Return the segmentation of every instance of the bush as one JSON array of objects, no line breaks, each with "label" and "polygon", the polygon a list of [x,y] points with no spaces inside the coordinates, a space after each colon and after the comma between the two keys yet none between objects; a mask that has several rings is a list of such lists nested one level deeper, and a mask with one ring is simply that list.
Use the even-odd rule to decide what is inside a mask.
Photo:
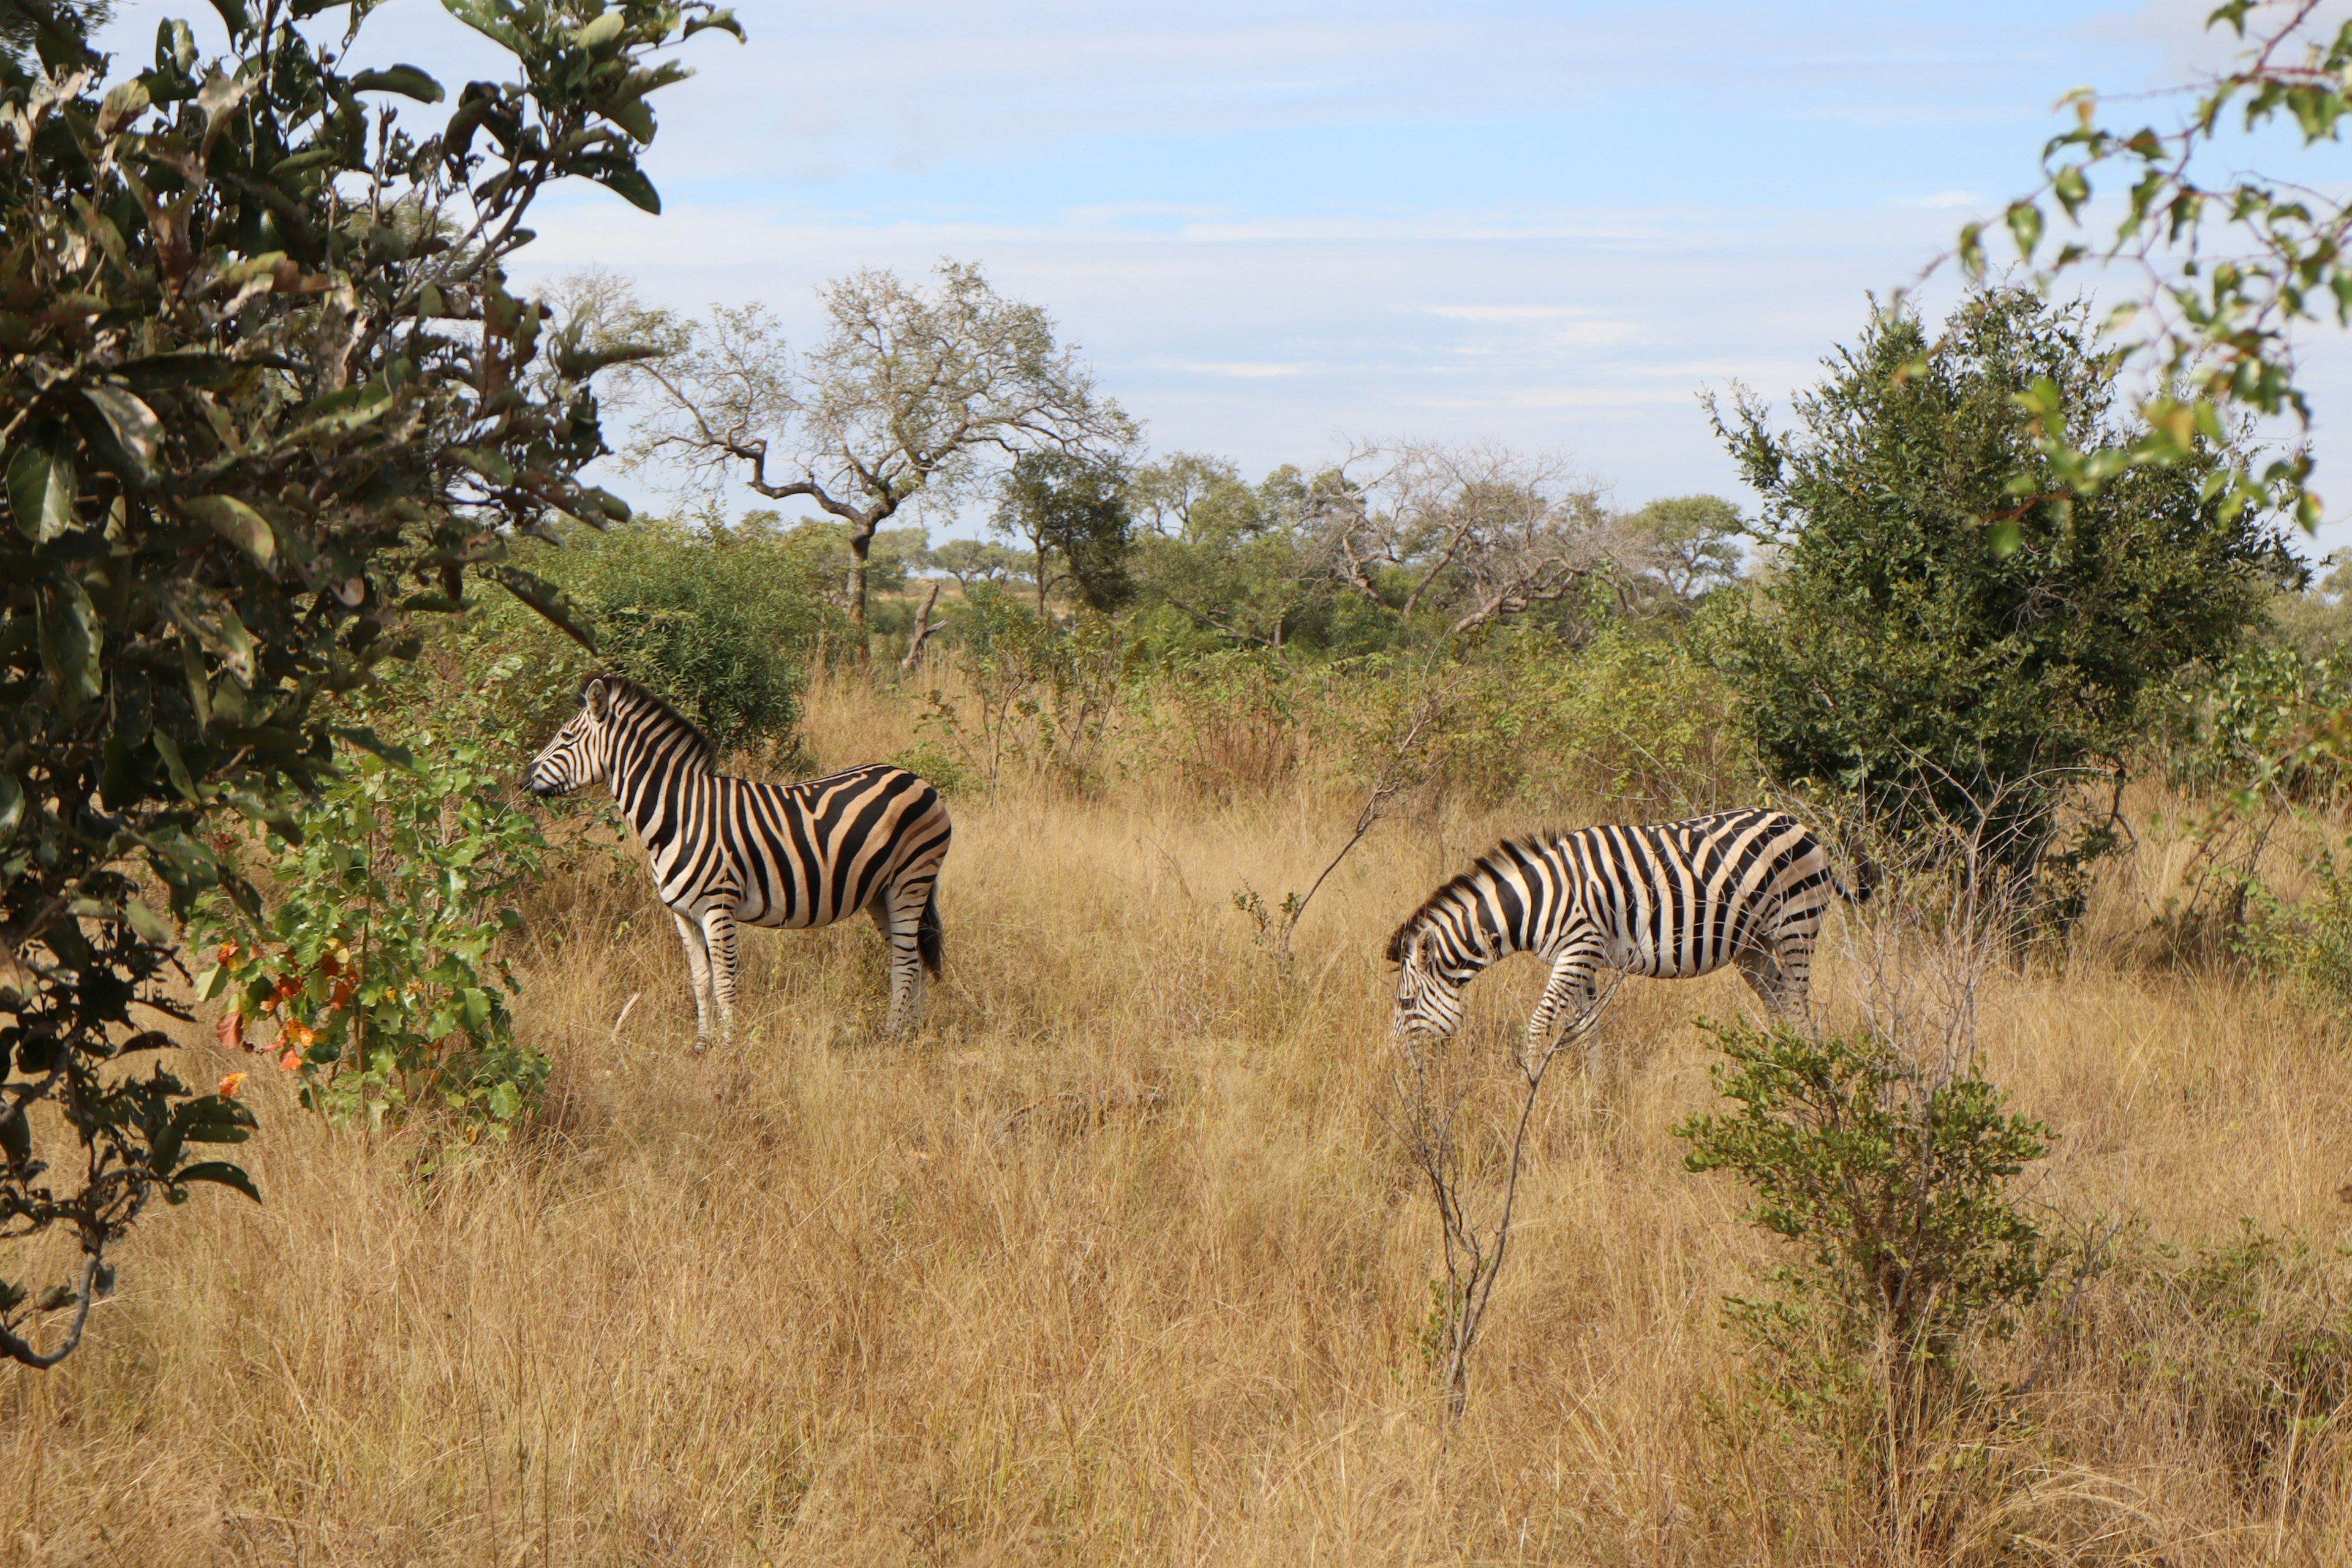
[{"label": "bush", "polygon": [[[0,1354],[41,1368],[71,1353],[112,1270],[107,1258],[155,1194],[177,1203],[197,1181],[254,1190],[226,1161],[182,1162],[192,1145],[242,1137],[246,1112],[124,1059],[175,1042],[152,1023],[182,1008],[167,982],[179,936],[147,898],[167,895],[175,916],[233,873],[215,853],[213,823],[229,813],[279,825],[332,773],[331,695],[365,686],[378,662],[415,651],[414,616],[457,608],[469,574],[490,578],[557,616],[557,596],[506,560],[508,539],[553,514],[612,520],[627,508],[576,478],[604,448],[588,379],[613,361],[507,286],[531,203],[565,178],[591,179],[645,208],[659,200],[635,160],[655,133],[648,97],[688,73],[668,48],[703,28],[740,29],[701,0],[623,0],[583,28],[576,5],[458,5],[492,53],[429,132],[394,125],[394,98],[439,104],[449,94],[423,71],[384,60],[362,35],[372,5],[221,5],[213,59],[184,21],[162,21],[147,67],[120,73],[93,43],[110,7],[52,0],[0,0],[0,458],[11,525],[0,528],[0,1050],[17,1075],[0,1097],[0,1230],[68,1232],[79,1254],[68,1281],[42,1290],[0,1280]],[[8,1269],[46,1266],[37,1248],[12,1252]]]},{"label": "bush", "polygon": [[974,584],[950,623],[957,633],[955,661],[972,695],[961,703],[935,688],[927,692],[928,710],[918,722],[987,790],[993,793],[1009,761],[1083,787],[1091,780],[1125,683],[1134,668],[1136,648],[1106,616],[1083,610],[1067,627],[1050,622],[1018,604],[996,584]]},{"label": "bush", "polygon": [[1881,1503],[1891,1510],[1918,1508],[1915,1488],[1950,1439],[1992,1414],[1966,1359],[1971,1339],[2008,1337],[2048,1274],[2049,1253],[2035,1226],[2011,1199],[2010,1182],[2048,1151],[2048,1129],[2001,1110],[2001,1094],[1973,1067],[1954,1075],[1923,1073],[1873,1037],[1808,1038],[1785,1026],[1709,1026],[1730,1064],[1711,1069],[1718,1091],[1739,1107],[1735,1113],[1694,1115],[1673,1130],[1692,1145],[1685,1163],[1691,1172],[1731,1171],[1752,1193],[1746,1218],[1793,1245],[1794,1258],[1768,1273],[1777,1296],[1727,1298],[1727,1320],[1758,1353],[1759,1383],[1769,1404],[1862,1466]]},{"label": "bush", "polygon": [[789,746],[797,730],[809,659],[824,631],[845,625],[825,588],[827,540],[812,535],[786,534],[754,519],[739,527],[691,528],[663,519],[565,534],[562,548],[540,548],[530,555],[533,569],[562,587],[595,633],[601,652],[592,655],[536,620],[506,606],[486,606],[467,627],[457,662],[476,665],[504,651],[527,653],[530,685],[517,694],[530,712],[515,712],[511,721],[541,741],[572,704],[581,678],[601,670],[624,674],[671,700],[725,749],[764,742]]},{"label": "bush", "polygon": [[200,901],[188,925],[191,942],[216,950],[195,985],[200,1000],[223,1002],[222,1044],[262,1050],[256,1030],[271,1029],[280,1068],[302,1074],[302,1102],[341,1124],[394,1125],[425,1109],[449,1112],[462,1135],[501,1134],[535,1099],[549,1072],[546,1058],[514,1039],[509,1000],[520,989],[498,946],[521,921],[507,901],[539,868],[545,845],[530,817],[501,804],[505,775],[482,744],[463,735],[425,729],[414,734],[415,757],[345,755],[345,773],[299,816],[289,835],[268,834],[260,847],[278,860],[268,910],[256,921],[217,894]]},{"label": "bush", "polygon": [[[1915,315],[1885,312],[1830,362],[1827,380],[1795,403],[1801,430],[1780,435],[1747,400],[1718,428],[1764,501],[1778,570],[1727,647],[1758,752],[1777,778],[1864,791],[1881,822],[1984,826],[1975,839],[2006,868],[2033,871],[2060,846],[2062,805],[2088,769],[2120,777],[2144,741],[2147,700],[2186,668],[2226,656],[2263,622],[2273,585],[2302,576],[2273,519],[2226,505],[2207,489],[2235,459],[2235,448],[2202,441],[2175,466],[2123,468],[2095,494],[2068,494],[2044,451],[2044,435],[2117,462],[2135,437],[2080,307],[2054,307],[2021,289],[1991,289],[1964,301],[1935,340]],[[2096,826],[2076,847],[2095,851],[2109,841]]]}]

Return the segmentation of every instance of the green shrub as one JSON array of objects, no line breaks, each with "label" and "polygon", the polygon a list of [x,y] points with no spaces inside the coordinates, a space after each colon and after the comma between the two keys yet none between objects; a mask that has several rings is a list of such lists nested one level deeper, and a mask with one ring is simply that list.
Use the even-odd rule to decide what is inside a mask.
[{"label": "green shrub", "polygon": [[1889,1508],[1917,1504],[1915,1484],[1953,1438],[1993,1414],[1967,1362],[1971,1340],[2006,1337],[2039,1293],[2051,1264],[2042,1237],[2010,1195],[2011,1182],[2048,1150],[2047,1128],[2003,1111],[2000,1091],[1974,1067],[1954,1074],[1924,1073],[1873,1037],[1807,1037],[1785,1026],[1765,1031],[1737,1024],[1709,1026],[1729,1062],[1711,1069],[1717,1089],[1738,1110],[1690,1117],[1673,1131],[1691,1145],[1685,1165],[1693,1172],[1728,1170],[1750,1190],[1747,1219],[1790,1244],[1793,1257],[1766,1274],[1777,1295],[1726,1298],[1727,1321],[1757,1354],[1759,1384],[1769,1402],[1863,1469]]},{"label": "green shrub", "polygon": [[413,734],[414,758],[344,755],[345,773],[299,815],[291,836],[267,835],[261,847],[277,858],[275,886],[257,921],[218,894],[201,900],[187,927],[192,943],[215,950],[197,981],[198,998],[223,1002],[222,1042],[261,1050],[256,1030],[271,1030],[280,1067],[302,1074],[302,1102],[341,1123],[394,1124],[427,1108],[453,1114],[461,1132],[501,1134],[535,1099],[549,1072],[545,1058],[515,1040],[509,1002],[519,986],[498,946],[521,921],[508,901],[539,868],[545,845],[530,817],[501,804],[505,774],[483,745],[461,733],[424,729]]},{"label": "green shrub", "polygon": [[926,694],[928,710],[918,722],[988,791],[995,790],[1006,763],[1020,763],[1041,773],[1084,786],[1093,780],[1120,697],[1137,661],[1137,648],[1106,616],[1084,610],[1066,626],[1045,619],[1022,605],[996,584],[973,584],[950,623],[956,629],[955,662],[971,691],[967,700],[950,699],[935,687]]},{"label": "green shrub", "polygon": [[739,526],[690,527],[661,520],[566,532],[562,548],[540,547],[530,553],[532,569],[562,586],[596,635],[601,652],[593,655],[511,607],[487,605],[468,623],[458,663],[478,663],[501,652],[524,654],[530,672],[527,689],[517,688],[513,723],[543,741],[553,721],[571,709],[580,679],[601,669],[626,675],[671,700],[726,749],[765,742],[789,746],[796,731],[808,664],[822,633],[845,624],[826,588],[828,539],[782,531],[755,518]]},{"label": "green shrub", "polygon": [[[1990,289],[1964,300],[1937,333],[1906,310],[1876,314],[1855,343],[1826,361],[1826,379],[1795,401],[1796,430],[1773,430],[1761,405],[1744,399],[1717,428],[1764,501],[1764,530],[1778,551],[1775,573],[1726,641],[1753,743],[1776,779],[1858,790],[1888,829],[1941,837],[1956,824],[1979,854],[2032,877],[2072,839],[2076,862],[2114,844],[2111,823],[2071,834],[2065,807],[2087,773],[2119,779],[2144,748],[2148,706],[2184,668],[2226,657],[2263,624],[2274,586],[2303,576],[2273,517],[2227,504],[2218,491],[2240,448],[2200,438],[2170,467],[2129,467],[2122,458],[2139,436],[2081,305],[2055,306],[2021,289]],[[2059,439],[2120,470],[2095,493],[2067,491],[2044,439]]]}]

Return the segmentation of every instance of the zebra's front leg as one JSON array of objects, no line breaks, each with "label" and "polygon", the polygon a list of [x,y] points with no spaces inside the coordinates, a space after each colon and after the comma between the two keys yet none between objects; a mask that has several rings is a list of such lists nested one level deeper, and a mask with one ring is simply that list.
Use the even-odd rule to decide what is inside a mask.
[{"label": "zebra's front leg", "polygon": [[712,1008],[709,995],[711,977],[710,955],[702,927],[674,909],[671,914],[688,959],[696,1011],[696,1033],[693,1049],[698,1056],[707,1047],[709,1036]]},{"label": "zebra's front leg", "polygon": [[702,917],[702,933],[708,945],[711,988],[720,1045],[732,1047],[735,1030],[737,926],[733,911],[722,906],[708,910]]},{"label": "zebra's front leg", "polygon": [[1570,1039],[1579,1043],[1583,1066],[1589,1073],[1594,1067],[1591,1032],[1597,1019],[1592,989],[1592,969],[1588,954],[1575,950],[1556,959],[1541,996],[1528,1022],[1527,1035],[1529,1065],[1549,1049],[1564,1016]]}]

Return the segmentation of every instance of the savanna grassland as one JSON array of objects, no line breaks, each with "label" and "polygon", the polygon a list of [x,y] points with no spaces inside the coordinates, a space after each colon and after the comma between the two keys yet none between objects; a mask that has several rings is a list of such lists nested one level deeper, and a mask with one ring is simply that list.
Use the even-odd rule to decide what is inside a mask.
[{"label": "savanna grassland", "polygon": [[[267,1058],[216,1051],[200,1022],[175,1067],[193,1080],[244,1069],[260,1134],[241,1151],[267,1202],[210,1189],[139,1228],[83,1349],[56,1371],[0,1373],[0,1560],[12,1563],[1822,1563],[1897,1554],[1842,1461],[1764,1406],[1720,1304],[1783,1257],[1725,1177],[1687,1174],[1673,1124],[1710,1103],[1711,1040],[1692,1024],[1752,1008],[1736,979],[1628,984],[1612,1001],[1598,1074],[1556,1073],[1539,1107],[1517,1228],[1458,1424],[1449,1422],[1427,1338],[1439,1245],[1424,1188],[1400,1147],[1382,939],[1438,879],[1524,816],[1427,790],[1378,827],[1309,906],[1287,966],[1260,947],[1233,893],[1305,888],[1346,837],[1360,801],[1313,755],[1257,788],[1143,768],[1076,792],[1024,775],[953,797],[958,836],[942,885],[948,965],[918,1038],[877,1044],[882,947],[870,927],[746,935],[743,1039],[697,1060],[684,963],[646,886],[572,842],[531,895],[518,1029],[555,1063],[542,1109],[514,1135],[422,1169],[419,1139],[334,1130],[300,1108]],[[2147,795],[2137,849],[2108,864],[2067,958],[1993,965],[1980,983],[1979,1040],[1988,1075],[2056,1138],[2019,1186],[2048,1235],[2097,1239],[2100,1268],[2060,1271],[2016,1338],[1978,1347],[1979,1373],[2020,1387],[2006,1419],[1947,1465],[1979,1498],[1935,1561],[2341,1562],[2352,1520],[2343,1185],[2352,1172],[2342,1032],[2281,986],[2223,963],[2165,962],[2147,937],[2189,853],[2152,822],[2179,803]],[[904,752],[921,705],[854,682],[814,690],[802,735],[824,764]],[[1481,982],[1459,1050],[1495,1061],[1539,978],[1525,958]],[[1848,1006],[1867,910],[1833,917],[1817,991],[1830,1013]]]}]

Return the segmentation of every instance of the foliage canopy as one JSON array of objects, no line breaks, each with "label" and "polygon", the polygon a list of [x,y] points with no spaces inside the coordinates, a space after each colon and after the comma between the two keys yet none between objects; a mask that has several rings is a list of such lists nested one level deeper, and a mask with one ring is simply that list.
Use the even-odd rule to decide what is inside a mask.
[{"label": "foliage canopy", "polygon": [[[1916,314],[1884,312],[1826,362],[1827,378],[1795,402],[1796,428],[1776,431],[1762,405],[1742,395],[1717,427],[1765,504],[1759,532],[1778,554],[1769,591],[1726,639],[1761,760],[1782,781],[1811,780],[1864,791],[1895,826],[1932,816],[1968,827],[2002,864],[2031,868],[2053,846],[2059,801],[2087,767],[2122,775],[2149,693],[2187,665],[2223,655],[2263,619],[2273,586],[2300,574],[2273,521],[2221,500],[2205,481],[2232,460],[2230,447],[2202,441],[2178,465],[2126,468],[2097,492],[2068,498],[2018,397],[2037,384],[2059,388],[2070,441],[2086,452],[2123,448],[2134,436],[2116,409],[2111,367],[2088,344],[2083,312],[2005,289],[1970,297],[1933,342]],[[2034,481],[2021,501],[2009,484],[2020,473]]]},{"label": "foliage canopy", "polygon": [[[469,571],[560,616],[554,594],[506,561],[505,535],[557,513],[601,522],[627,510],[575,476],[604,447],[587,377],[629,351],[593,349],[506,286],[504,264],[530,237],[523,219],[551,182],[584,177],[651,211],[659,201],[635,162],[656,130],[647,97],[687,73],[654,52],[732,17],[698,0],[451,1],[451,10],[512,58],[513,79],[467,85],[437,133],[411,135],[392,100],[440,103],[444,88],[414,67],[362,68],[358,38],[371,5],[349,5],[340,43],[320,47],[294,25],[336,6],[222,4],[228,56],[204,61],[184,22],[162,23],[152,65],[107,87],[86,8],[47,0],[0,0],[0,37],[29,47],[0,52],[0,444],[11,526],[0,529],[0,992],[8,1075],[0,1089],[0,1223],[10,1237],[68,1226],[82,1255],[72,1282],[41,1293],[0,1283],[0,1352],[38,1366],[68,1353],[110,1270],[104,1257],[155,1192],[176,1203],[204,1180],[252,1190],[235,1164],[185,1157],[192,1144],[243,1139],[250,1116],[226,1097],[194,1095],[168,1072],[124,1073],[121,1058],[170,1042],[134,1023],[133,1007],[184,1016],[158,987],[176,946],[170,921],[142,900],[142,874],[182,913],[215,884],[252,903],[202,825],[234,810],[299,839],[297,800],[334,775],[328,699],[365,685],[379,660],[413,651],[412,616],[458,604]],[[49,1350],[36,1349],[31,1314],[66,1302],[75,1314]]]}]

